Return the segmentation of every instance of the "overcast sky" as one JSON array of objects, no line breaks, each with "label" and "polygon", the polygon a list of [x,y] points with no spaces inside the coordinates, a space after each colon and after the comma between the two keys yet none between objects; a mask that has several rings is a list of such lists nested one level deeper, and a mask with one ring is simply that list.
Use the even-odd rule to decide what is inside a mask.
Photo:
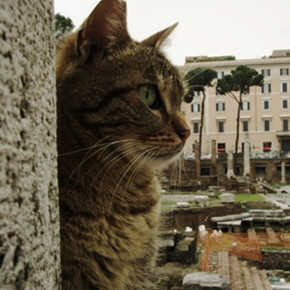
[{"label": "overcast sky", "polygon": [[[129,32],[134,39],[140,41],[154,33],[171,25],[176,22],[180,23],[171,36],[170,41],[164,49],[165,53],[174,64],[179,65],[184,64],[185,56],[193,56],[206,55],[210,56],[225,55],[234,55],[239,59],[258,58],[270,55],[274,49],[290,49],[290,0],[127,0],[128,26]],[[55,0],[55,12],[71,18],[76,27],[80,26],[83,21],[100,0]]]}]

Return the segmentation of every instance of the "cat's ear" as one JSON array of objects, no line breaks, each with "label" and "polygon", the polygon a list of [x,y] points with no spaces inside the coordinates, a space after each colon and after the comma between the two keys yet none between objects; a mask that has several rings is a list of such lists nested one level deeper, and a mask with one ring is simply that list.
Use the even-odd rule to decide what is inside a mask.
[{"label": "cat's ear", "polygon": [[159,49],[164,41],[172,32],[177,26],[178,24],[178,22],[171,26],[157,33],[156,33],[143,41],[142,42],[143,44]]},{"label": "cat's ear", "polygon": [[76,52],[84,62],[92,53],[102,53],[106,50],[110,50],[115,46],[120,45],[130,39],[127,29],[126,12],[126,3],[121,0],[102,0],[95,8],[83,24],[78,32],[76,47]]}]

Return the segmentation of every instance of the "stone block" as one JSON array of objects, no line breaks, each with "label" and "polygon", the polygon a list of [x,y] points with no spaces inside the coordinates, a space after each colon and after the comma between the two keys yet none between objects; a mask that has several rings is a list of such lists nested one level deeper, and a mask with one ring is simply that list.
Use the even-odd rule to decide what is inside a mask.
[{"label": "stone block", "polygon": [[233,203],[235,200],[235,196],[234,194],[229,192],[224,192],[226,193],[222,193],[220,196],[221,202],[224,203]]},{"label": "stone block", "polygon": [[188,274],[184,277],[182,285],[182,290],[229,290],[231,289],[229,281],[222,276],[218,274],[213,273],[201,272],[195,272],[197,273]]},{"label": "stone block", "polygon": [[175,260],[182,263],[189,264],[194,263],[196,259],[196,238],[194,237],[188,236],[184,238],[185,239],[179,241],[175,248]]},{"label": "stone block", "polygon": [[178,202],[176,203],[178,208],[189,208],[189,202]]}]

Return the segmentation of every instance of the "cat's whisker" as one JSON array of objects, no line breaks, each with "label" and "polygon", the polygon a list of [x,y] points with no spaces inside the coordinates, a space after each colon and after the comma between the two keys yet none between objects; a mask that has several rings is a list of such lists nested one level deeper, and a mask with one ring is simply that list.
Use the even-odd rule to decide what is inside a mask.
[{"label": "cat's whisker", "polygon": [[181,170],[185,180],[190,180],[190,178],[187,173],[186,171],[185,162],[184,156],[183,156],[179,158],[182,158],[181,166]]},{"label": "cat's whisker", "polygon": [[[171,184],[176,181],[175,180],[176,164],[176,160],[170,167],[171,172],[170,173],[169,181],[169,185],[171,188]],[[175,191],[175,187],[173,183],[173,191]]]},{"label": "cat's whisker", "polygon": [[178,179],[178,191],[180,191],[181,187],[182,178],[181,163],[181,158],[179,154],[177,161],[178,161],[178,166],[179,164],[178,169],[179,169],[178,172],[179,173],[178,176],[179,174]]},{"label": "cat's whisker", "polygon": [[204,67],[200,69],[200,71],[192,76],[191,77],[191,78],[185,80],[188,82],[195,78],[197,76],[208,70],[212,69],[212,67]]},{"label": "cat's whisker", "polygon": [[82,152],[88,150],[90,150],[103,145],[104,144],[98,144],[100,143],[107,138],[109,138],[113,136],[111,135],[107,136],[106,136],[99,141],[95,144],[91,146],[82,148],[77,150],[72,151],[63,153],[58,155],[58,157],[61,157],[70,155]]},{"label": "cat's whisker", "polygon": [[[103,175],[102,179],[100,183],[100,192],[101,190],[103,185],[104,179],[107,174],[116,164],[119,161],[123,158],[126,157],[131,154],[139,151],[136,147],[132,147],[136,144],[133,142],[129,144],[124,144],[124,145],[119,147],[118,149],[121,149],[121,151],[119,154],[112,159],[110,161],[109,166],[106,171]],[[128,146],[132,146],[125,150],[126,151],[122,150],[122,149],[128,147]],[[109,164],[105,164],[103,168],[101,169],[103,169]],[[99,175],[99,172],[95,178],[96,180]],[[112,155],[115,153],[113,152],[112,152],[108,155]],[[108,156],[104,159],[110,158],[112,156]],[[102,170],[98,171],[101,172],[101,171]]]},{"label": "cat's whisker", "polygon": [[[134,184],[134,179],[137,173],[142,169],[143,165],[147,163],[150,158],[153,154],[153,152],[148,152],[134,169],[129,178],[124,188],[124,192],[128,193],[129,191],[133,190],[130,186],[131,183]],[[121,197],[124,199],[125,197],[126,196]]]},{"label": "cat's whisker", "polygon": [[147,154],[150,153],[150,149],[148,149],[133,158],[131,163],[129,165],[127,169],[126,169],[118,182],[112,195],[110,204],[109,209],[110,210],[113,200],[117,191],[123,180],[129,171],[139,159],[143,157],[142,156]]},{"label": "cat's whisker", "polygon": [[[122,159],[123,154],[129,150],[126,151],[122,150],[126,148],[126,147],[134,145],[134,139],[123,139],[125,140],[121,140],[113,142],[108,146],[104,146],[103,151],[99,154],[97,159],[95,161],[95,165],[89,170],[85,173],[83,174],[82,179],[86,179],[84,178],[89,175],[92,171],[94,171],[96,167],[100,162],[104,166],[100,168],[98,172],[94,177],[94,181],[98,179],[99,175],[101,174],[103,170],[106,166],[110,165],[109,169],[110,168],[114,165],[114,163],[121,159]],[[114,148],[113,149],[110,153],[103,158],[102,157],[102,156],[110,146],[116,145],[122,143],[126,143],[121,145]],[[121,151],[115,158],[111,159],[111,157],[115,155],[117,150],[121,150]],[[102,178],[99,188],[101,191],[103,180]],[[108,171],[108,170],[103,175],[103,179]],[[110,163],[105,161],[110,160]]]},{"label": "cat's whisker", "polygon": [[[145,159],[141,162],[139,164],[132,173],[129,178],[126,185],[125,190],[126,192],[127,190],[128,189],[130,184],[134,179],[137,173],[142,169],[143,165],[147,163],[148,160],[152,157],[154,157],[154,152],[152,151],[152,153],[150,155],[146,156],[148,158],[143,158]],[[155,146],[150,149],[152,150],[157,149],[158,147],[159,146]]]},{"label": "cat's whisker", "polygon": [[[128,181],[125,187],[124,191],[127,192],[131,189],[130,188],[129,186],[131,182],[132,184],[137,173],[141,170],[144,165],[144,164],[148,164],[148,160],[154,158],[155,154],[153,151],[149,150],[146,151],[150,151],[146,153],[148,154],[144,154],[146,155],[141,157],[144,159],[140,161],[139,164],[134,170],[130,176]],[[121,198],[125,199],[125,196],[121,196]]]},{"label": "cat's whisker", "polygon": [[174,178],[175,182],[174,189],[174,193],[176,194],[178,190],[178,171],[179,173],[178,168],[178,160],[176,159],[174,163],[175,167],[174,166],[175,176],[175,180]]},{"label": "cat's whisker", "polygon": [[[124,142],[128,142],[128,140],[117,140],[119,141],[115,141],[111,142],[102,144],[103,146],[97,150],[92,152],[89,156],[89,152],[96,148],[93,145],[91,148],[84,156],[82,160],[78,165],[72,172],[68,179],[67,183],[69,183],[69,182],[73,176],[83,165],[83,164],[94,156],[98,155],[98,157],[95,162],[97,164],[104,152],[111,146]],[[86,175],[83,175],[82,178],[84,180]],[[78,184],[83,180],[79,179]],[[99,147],[102,145],[100,144],[98,147]],[[98,154],[99,153],[101,154]]]}]

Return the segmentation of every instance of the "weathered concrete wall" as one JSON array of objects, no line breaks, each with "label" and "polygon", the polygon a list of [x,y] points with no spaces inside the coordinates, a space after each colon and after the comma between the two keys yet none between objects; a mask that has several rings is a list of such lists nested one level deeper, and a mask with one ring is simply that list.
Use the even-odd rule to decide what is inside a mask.
[{"label": "weathered concrete wall", "polygon": [[58,289],[60,268],[59,263],[59,227],[56,162],[56,104],[54,77],[54,52],[53,1],[23,0],[2,0],[0,4],[0,289]]}]

